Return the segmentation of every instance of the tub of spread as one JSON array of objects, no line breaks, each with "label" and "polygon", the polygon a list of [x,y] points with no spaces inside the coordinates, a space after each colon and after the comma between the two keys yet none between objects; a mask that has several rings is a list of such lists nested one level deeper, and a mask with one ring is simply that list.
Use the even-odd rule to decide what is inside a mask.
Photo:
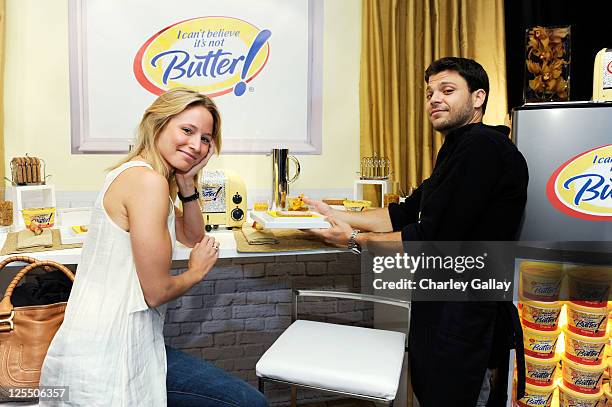
[{"label": "tub of spread", "polygon": [[601,400],[603,396],[603,389],[601,389],[597,392],[592,394],[581,393],[568,388],[563,382],[558,385],[559,391],[559,407],[602,407]]},{"label": "tub of spread", "polygon": [[553,331],[557,329],[560,315],[562,307],[562,303],[558,301],[552,302],[531,301],[526,299],[521,301],[523,305],[521,312],[521,318],[524,326],[535,329],[545,331]]},{"label": "tub of spread", "polygon": [[592,307],[607,308],[607,305],[612,283],[612,268],[601,266],[572,266],[567,268],[569,297],[572,302],[582,306]]},{"label": "tub of spread", "polygon": [[587,337],[570,331],[566,328],[564,331],[565,342],[565,355],[571,360],[578,363],[590,365],[597,365],[601,363],[604,356],[608,339],[607,337]]},{"label": "tub of spread", "polygon": [[606,366],[603,362],[597,365],[586,365],[577,363],[569,359],[564,355],[562,359],[562,372],[563,382],[566,387],[570,389],[581,393],[594,394],[600,392],[602,383],[603,375]]},{"label": "tub of spread", "polygon": [[[526,383],[525,388],[525,393],[524,397],[517,401],[517,405],[521,407],[550,407],[552,402],[555,385],[543,386],[536,386]],[[516,380],[514,386],[516,389]]]},{"label": "tub of spread", "polygon": [[22,212],[23,217],[25,226],[29,227],[32,221],[36,222],[43,228],[50,228],[54,226],[56,209],[55,207],[48,207],[44,208],[31,208],[23,209]]},{"label": "tub of spread", "polygon": [[554,357],[557,342],[560,332],[560,328],[558,328],[554,331],[543,331],[535,330],[524,326],[523,331],[523,338],[525,355],[538,358],[545,358],[549,359]]},{"label": "tub of spread", "polygon": [[554,355],[554,357],[550,359],[543,359],[525,355],[526,373],[526,383],[538,386],[547,386],[552,385],[557,365],[560,359],[559,355]]},{"label": "tub of spread", "polygon": [[607,307],[603,308],[595,307],[588,307],[571,302],[568,302],[567,313],[567,326],[570,331],[581,335],[593,337],[604,337],[607,329],[608,313]]},{"label": "tub of spread", "polygon": [[605,383],[602,387],[604,395],[603,403],[603,407],[612,407],[612,392],[609,383]]},{"label": "tub of spread", "polygon": [[530,300],[539,301],[557,301],[559,298],[559,294],[563,273],[563,265],[560,263],[556,263],[533,261],[522,261],[519,266],[520,274],[520,292],[523,297]]}]

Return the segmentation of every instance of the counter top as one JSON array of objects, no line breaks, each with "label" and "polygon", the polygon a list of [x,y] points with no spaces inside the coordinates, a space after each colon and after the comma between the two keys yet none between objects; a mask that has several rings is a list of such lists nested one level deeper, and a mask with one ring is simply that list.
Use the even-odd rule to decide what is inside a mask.
[{"label": "counter top", "polygon": [[[299,255],[348,252],[348,249],[332,248],[326,248],[317,250],[299,251],[294,251],[267,253],[240,253],[236,251],[236,243],[232,231],[225,229],[219,229],[207,232],[216,239],[220,245],[220,249],[219,258],[258,257],[292,255]],[[42,260],[52,260],[62,264],[78,264],[81,256],[81,248],[37,252],[33,253],[24,252],[22,255],[33,257]],[[191,249],[177,241],[175,249],[173,253],[173,262],[178,262],[188,260]],[[4,244],[7,234],[0,234],[0,248]],[[0,261],[4,259],[10,256],[0,256]]]}]

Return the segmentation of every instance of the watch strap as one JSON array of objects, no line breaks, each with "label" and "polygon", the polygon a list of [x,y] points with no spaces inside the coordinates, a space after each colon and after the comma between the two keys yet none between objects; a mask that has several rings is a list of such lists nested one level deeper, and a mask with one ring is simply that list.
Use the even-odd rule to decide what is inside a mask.
[{"label": "watch strap", "polygon": [[193,194],[189,196],[185,197],[179,192],[177,194],[180,201],[184,203],[193,201],[199,199],[200,195],[196,187],[194,194]]}]

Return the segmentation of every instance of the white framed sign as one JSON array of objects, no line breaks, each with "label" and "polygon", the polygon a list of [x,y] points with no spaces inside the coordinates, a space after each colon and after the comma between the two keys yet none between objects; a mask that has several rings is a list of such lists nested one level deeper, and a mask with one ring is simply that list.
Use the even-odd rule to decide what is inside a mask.
[{"label": "white framed sign", "polygon": [[70,47],[70,74],[72,153],[116,153],[127,152],[143,112],[158,95],[169,89],[180,86],[192,88],[212,97],[222,113],[223,153],[257,154],[269,153],[272,148],[289,148],[292,153],[321,154],[322,98],[322,38],[323,0],[183,0],[172,2],[160,0],[69,0]]}]

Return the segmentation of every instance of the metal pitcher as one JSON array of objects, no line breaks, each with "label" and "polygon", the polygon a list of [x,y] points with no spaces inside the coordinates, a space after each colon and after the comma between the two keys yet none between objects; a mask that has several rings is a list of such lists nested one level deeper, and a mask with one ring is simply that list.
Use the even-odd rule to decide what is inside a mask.
[{"label": "metal pitcher", "polygon": [[[300,162],[293,156],[288,154],[288,149],[272,149],[272,173],[273,177],[272,182],[272,210],[282,210],[286,209],[286,199],[289,193],[289,184],[295,181],[298,177],[300,173]],[[289,160],[293,161],[296,167],[296,171],[293,177],[289,177]]]}]

